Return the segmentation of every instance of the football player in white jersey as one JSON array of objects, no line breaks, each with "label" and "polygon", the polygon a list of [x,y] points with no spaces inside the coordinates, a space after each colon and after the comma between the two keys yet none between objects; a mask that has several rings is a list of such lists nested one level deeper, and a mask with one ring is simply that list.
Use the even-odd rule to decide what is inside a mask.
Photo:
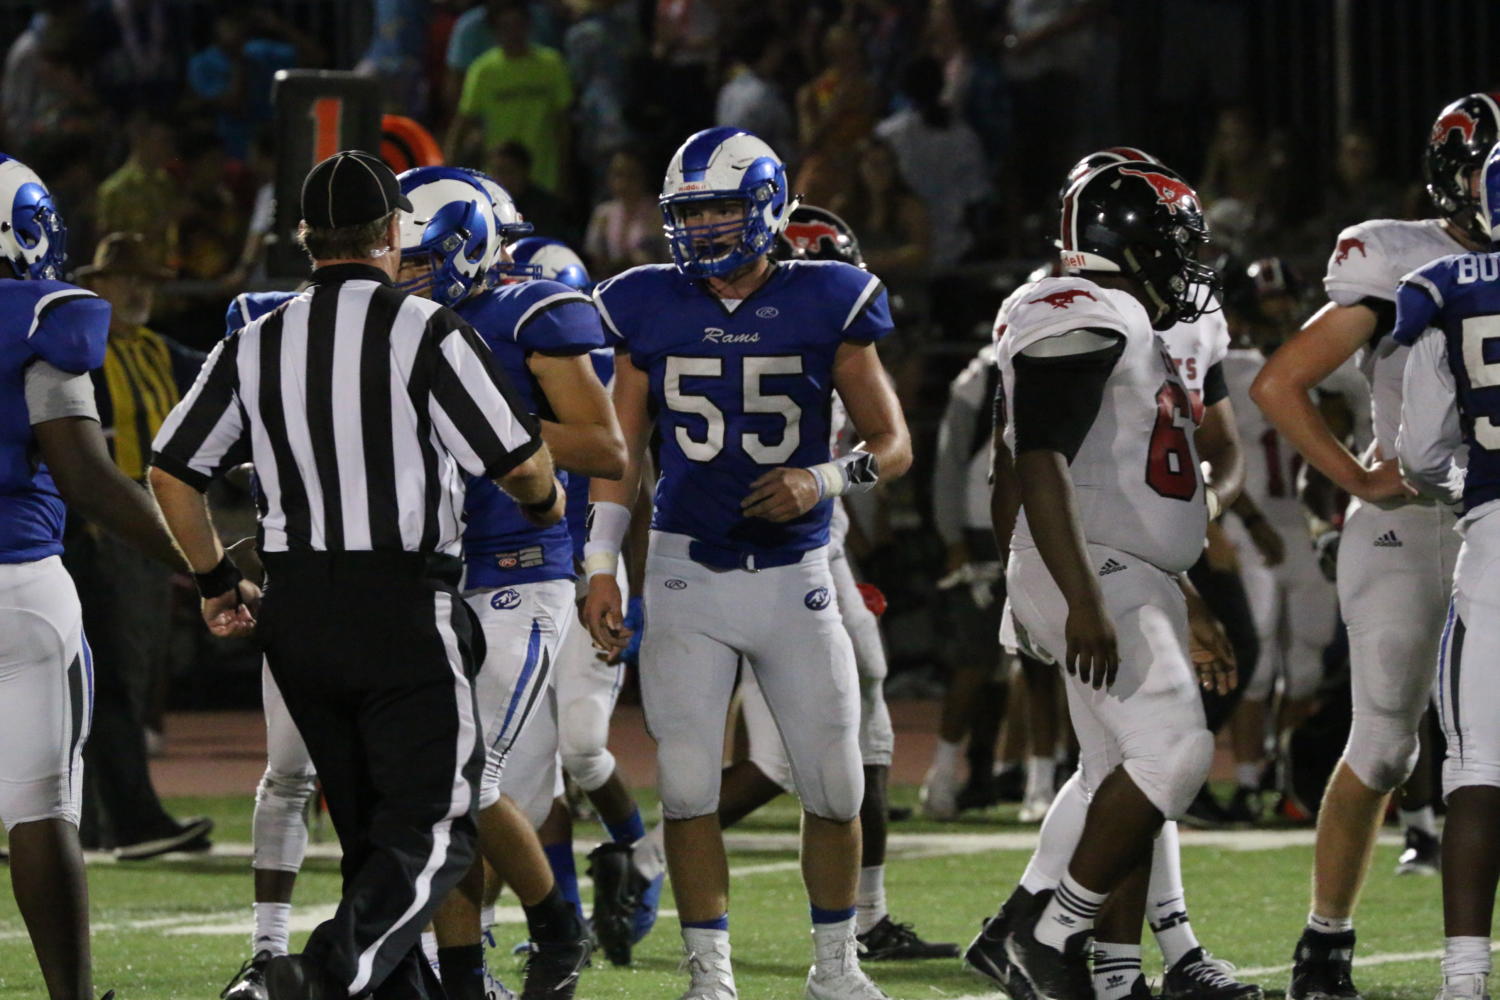
[{"label": "football player in white jersey", "polygon": [[[1330,301],[1272,356],[1252,386],[1251,395],[1278,432],[1315,468],[1352,496],[1339,551],[1337,577],[1340,605],[1349,634],[1354,712],[1350,739],[1325,793],[1318,819],[1311,913],[1296,950],[1288,996],[1295,1000],[1358,997],[1351,974],[1354,937],[1353,914],[1389,794],[1409,776],[1418,752],[1417,728],[1428,704],[1458,546],[1453,513],[1446,506],[1418,498],[1397,467],[1395,441],[1401,408],[1401,378],[1407,349],[1386,342],[1394,323],[1397,282],[1403,275],[1439,257],[1487,246],[1488,238],[1478,224],[1473,179],[1500,132],[1500,107],[1489,94],[1472,94],[1445,107],[1432,127],[1423,162],[1428,190],[1441,216],[1418,221],[1372,220],[1345,229],[1331,254],[1324,283]],[[1372,389],[1376,442],[1364,456],[1353,456],[1325,423],[1309,392],[1357,351]]]},{"label": "football player in white jersey", "polygon": [[1004,942],[984,933],[970,946],[969,961],[993,975],[1010,962],[1034,993],[1050,1000],[1091,1000],[1095,995],[1085,945],[1104,899],[1139,875],[1163,819],[1181,816],[1205,778],[1213,754],[1188,643],[1188,611],[1177,579],[1199,556],[1210,511],[1194,445],[1195,407],[1157,331],[1211,309],[1216,278],[1194,255],[1207,236],[1197,195],[1173,171],[1153,164],[1116,163],[1087,173],[1069,188],[1062,207],[1063,266],[1077,276],[1047,279],[1020,288],[1003,305],[996,326],[1005,450],[1014,456],[1021,508],[1012,532],[1004,509],[997,509],[996,536],[1011,538],[1007,582],[1018,628],[1069,672],[1066,685],[1089,803],[1081,836],[1060,882],[1008,917]]},{"label": "football player in white jersey", "polygon": [[1235,264],[1225,276],[1227,312],[1235,341],[1223,365],[1246,453],[1247,471],[1245,490],[1226,523],[1234,545],[1260,637],[1261,660],[1252,674],[1233,724],[1238,786],[1228,812],[1233,820],[1253,821],[1259,817],[1258,791],[1264,766],[1267,705],[1279,680],[1281,695],[1276,727],[1279,734],[1305,721],[1322,679],[1324,650],[1333,639],[1337,621],[1337,595],[1320,568],[1309,530],[1308,512],[1298,497],[1297,480],[1302,461],[1249,398],[1250,387],[1266,362],[1266,352],[1278,347],[1298,306],[1299,283],[1290,265],[1278,258],[1266,258],[1247,265]]}]

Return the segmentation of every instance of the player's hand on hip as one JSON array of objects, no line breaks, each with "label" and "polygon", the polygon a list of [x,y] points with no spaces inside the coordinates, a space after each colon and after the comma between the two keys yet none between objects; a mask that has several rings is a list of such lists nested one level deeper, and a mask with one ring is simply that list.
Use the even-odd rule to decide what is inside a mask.
[{"label": "player's hand on hip", "polygon": [[1070,608],[1065,625],[1066,652],[1065,666],[1069,673],[1077,675],[1079,679],[1097,690],[1112,685],[1118,673],[1119,661],[1116,634],[1101,605],[1091,600]]},{"label": "player's hand on hip", "polygon": [[776,522],[790,521],[810,511],[821,499],[818,481],[812,471],[802,468],[778,467],[764,474],[751,484],[751,492],[741,502],[742,514],[747,517],[757,517]]},{"label": "player's hand on hip", "polygon": [[1365,502],[1378,504],[1391,501],[1405,501],[1417,496],[1417,490],[1403,479],[1398,462],[1390,459],[1381,459],[1363,473],[1351,493]]},{"label": "player's hand on hip", "polygon": [[222,638],[246,638],[254,633],[261,596],[261,588],[248,580],[240,580],[235,589],[202,601],[202,615],[211,633]]},{"label": "player's hand on hip", "polygon": [[597,573],[590,578],[588,592],[582,607],[582,620],[596,647],[610,656],[612,660],[622,652],[628,643],[631,633],[624,625],[621,594],[616,578],[606,573]]},{"label": "player's hand on hip", "polygon": [[1252,541],[1267,567],[1279,566],[1284,560],[1286,554],[1285,543],[1278,532],[1263,517],[1254,521],[1248,529]]}]

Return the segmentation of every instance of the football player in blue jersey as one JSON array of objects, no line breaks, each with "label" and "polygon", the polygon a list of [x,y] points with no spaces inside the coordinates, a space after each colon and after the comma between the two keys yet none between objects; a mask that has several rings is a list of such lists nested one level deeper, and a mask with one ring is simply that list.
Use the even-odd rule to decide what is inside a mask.
[{"label": "football player in blue jersey", "polygon": [[[484,629],[488,651],[475,688],[489,749],[479,795],[481,843],[484,855],[526,909],[535,947],[528,968],[525,996],[569,997],[591,949],[575,900],[566,900],[534,833],[551,811],[559,782],[555,670],[560,643],[575,617],[573,544],[565,522],[541,530],[528,523],[510,498],[472,482],[465,510],[466,597]],[[512,264],[503,243],[530,226],[502,221],[490,194],[466,170],[423,166],[401,175],[401,187],[415,208],[403,222],[403,285],[456,309],[479,332],[510,379],[543,423],[543,434],[562,468],[589,476],[617,478],[624,472],[624,443],[606,393],[589,360],[589,352],[605,343],[597,312],[587,295]],[[477,865],[474,877],[449,898],[435,920],[443,978],[450,997],[483,1000],[483,979],[463,972],[480,968],[483,868]]]},{"label": "football player in blue jersey", "polygon": [[1443,257],[1406,275],[1398,286],[1393,341],[1411,348],[1404,367],[1397,451],[1404,476],[1428,496],[1458,509],[1461,543],[1437,665],[1436,695],[1447,748],[1443,769],[1443,791],[1448,809],[1442,844],[1445,949],[1442,961],[1443,983],[1437,1000],[1484,1000],[1492,965],[1491,930],[1500,859],[1500,704],[1495,668],[1500,646],[1500,579],[1493,570],[1500,548],[1500,420],[1500,296],[1500,146],[1496,144],[1471,182],[1479,205],[1478,221],[1490,241],[1490,250]]},{"label": "football player in blue jersey", "polygon": [[[191,572],[167,532],[150,495],[121,472],[110,457],[100,426],[89,372],[104,363],[110,305],[90,292],[59,280],[65,262],[66,228],[42,180],[21,162],[0,153],[0,637],[0,733],[0,818],[8,832],[13,892],[33,943],[50,1000],[93,1000],[86,877],[77,831],[83,748],[88,736],[93,692],[93,672],[76,591],[60,560],[66,504],[175,570]],[[258,595],[248,584],[241,595],[248,601]]]},{"label": "football player in blue jersey", "polygon": [[[903,474],[911,462],[909,431],[874,345],[893,328],[885,290],[877,277],[838,260],[774,263],[767,257],[794,206],[781,159],[758,137],[731,127],[695,133],[675,152],[667,171],[660,203],[675,264],[638,266],[599,285],[594,297],[618,352],[613,402],[627,441],[628,466],[621,482],[595,481],[585,565],[590,587],[583,617],[599,646],[618,651],[628,640],[615,572],[641,478],[641,459],[653,430],[660,431],[660,465],[645,580],[647,628],[640,652],[641,687],[648,724],[656,740],[666,845],[691,979],[688,1000],[731,1000],[737,995],[730,961],[727,866],[718,816],[722,728],[741,659],[754,671],[781,733],[804,811],[802,865],[811,905],[816,959],[805,988],[813,1000],[885,997],[859,966],[854,917],[860,846],[859,811],[864,792],[858,736],[859,690],[853,651],[839,616],[827,549],[833,498]],[[836,389],[863,442],[842,458],[830,458],[830,413]]]}]

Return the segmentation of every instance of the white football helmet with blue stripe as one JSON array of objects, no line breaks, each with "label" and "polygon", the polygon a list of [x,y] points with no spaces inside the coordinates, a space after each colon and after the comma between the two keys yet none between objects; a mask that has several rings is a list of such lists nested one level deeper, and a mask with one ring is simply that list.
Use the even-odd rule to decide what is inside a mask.
[{"label": "white football helmet with blue stripe", "polygon": [[539,270],[538,277],[554,280],[585,293],[590,292],[594,284],[584,263],[577,253],[562,241],[546,237],[528,236],[510,245],[510,253],[516,266],[535,265]]},{"label": "white football helmet with blue stripe", "polygon": [[540,269],[528,263],[524,264],[505,260],[504,250],[510,242],[533,232],[532,224],[524,221],[509,193],[495,180],[484,172],[468,168],[462,168],[474,178],[485,191],[490,200],[496,232],[500,235],[486,269],[487,283],[492,286],[507,280],[521,280],[543,276]]},{"label": "white football helmet with blue stripe", "polygon": [[66,227],[54,204],[50,193],[38,175],[22,162],[0,152],[0,258],[7,262],[18,279],[62,279],[66,256]]},{"label": "white football helmet with blue stripe", "polygon": [[[723,276],[770,252],[797,202],[788,192],[785,165],[769,145],[751,133],[730,127],[717,127],[695,133],[677,150],[668,166],[659,201],[664,219],[664,230],[679,270],[694,277]],[[744,219],[715,224],[687,225],[681,210],[690,203],[730,200],[745,202]]]}]

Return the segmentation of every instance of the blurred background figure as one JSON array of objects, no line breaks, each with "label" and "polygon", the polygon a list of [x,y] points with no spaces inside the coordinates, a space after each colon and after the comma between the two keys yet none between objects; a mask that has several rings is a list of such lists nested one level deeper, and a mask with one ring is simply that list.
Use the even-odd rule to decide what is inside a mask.
[{"label": "blurred background figure", "polygon": [[596,206],[590,220],[584,242],[584,252],[594,263],[594,272],[601,279],[640,264],[657,263],[667,260],[667,248],[662,232],[662,218],[654,190],[638,157],[633,152],[619,151],[611,158],[608,174],[609,199]]}]

